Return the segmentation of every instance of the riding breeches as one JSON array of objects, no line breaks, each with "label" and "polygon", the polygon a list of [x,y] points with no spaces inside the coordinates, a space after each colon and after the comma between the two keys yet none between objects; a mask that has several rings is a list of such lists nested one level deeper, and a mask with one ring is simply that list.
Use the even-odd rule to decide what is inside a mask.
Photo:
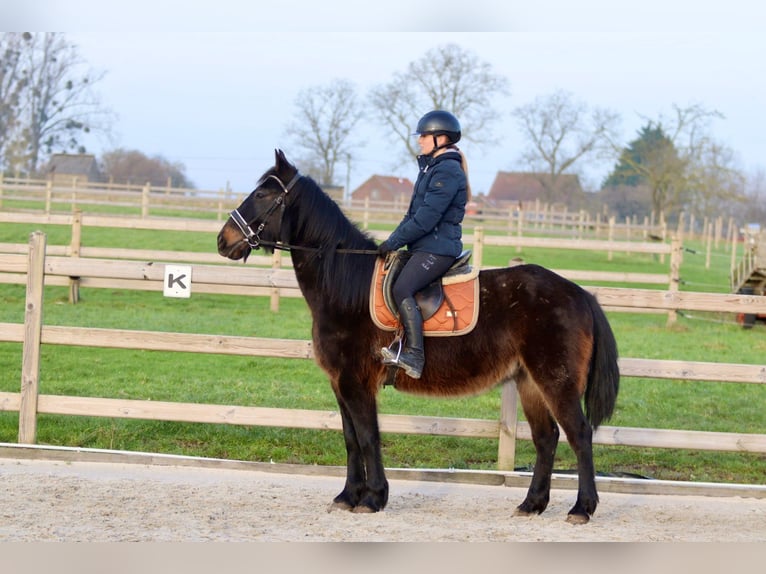
[{"label": "riding breeches", "polygon": [[395,301],[399,306],[405,298],[412,297],[419,291],[443,275],[455,261],[455,257],[451,256],[437,255],[417,251],[412,253],[411,257],[402,269],[393,286],[392,293]]}]

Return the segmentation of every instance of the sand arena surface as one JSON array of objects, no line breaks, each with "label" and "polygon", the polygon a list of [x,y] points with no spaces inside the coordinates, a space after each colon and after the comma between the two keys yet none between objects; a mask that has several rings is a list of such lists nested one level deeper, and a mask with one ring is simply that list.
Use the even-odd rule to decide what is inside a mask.
[{"label": "sand arena surface", "polygon": [[588,526],[572,526],[564,521],[577,493],[571,490],[553,490],[549,507],[543,515],[526,518],[512,517],[513,509],[524,499],[524,488],[401,480],[391,480],[389,504],[384,513],[356,514],[340,511],[328,513],[327,507],[344,483],[340,477],[292,475],[258,471],[115,463],[8,459],[0,459],[0,541],[122,542],[127,541],[455,541],[478,542],[519,541],[679,541],[746,542],[766,541],[766,499],[758,498],[600,493],[601,503]]}]

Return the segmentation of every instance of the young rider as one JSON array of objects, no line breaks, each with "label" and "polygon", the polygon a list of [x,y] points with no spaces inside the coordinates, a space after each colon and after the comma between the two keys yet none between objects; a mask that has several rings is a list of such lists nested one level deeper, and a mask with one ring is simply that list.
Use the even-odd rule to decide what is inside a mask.
[{"label": "young rider", "polygon": [[466,204],[470,199],[466,160],[455,144],[461,139],[461,127],[456,117],[447,111],[436,110],[426,113],[418,122],[416,132],[421,153],[417,158],[419,169],[408,211],[398,226],[378,248],[379,255],[384,256],[389,252],[406,246],[411,256],[393,285],[393,298],[398,307],[400,320],[405,332],[404,350],[398,355],[388,347],[381,350],[384,364],[393,365],[404,369],[409,377],[420,378],[425,364],[423,337],[423,317],[413,297],[416,293],[444,274],[462,251],[462,225]]}]

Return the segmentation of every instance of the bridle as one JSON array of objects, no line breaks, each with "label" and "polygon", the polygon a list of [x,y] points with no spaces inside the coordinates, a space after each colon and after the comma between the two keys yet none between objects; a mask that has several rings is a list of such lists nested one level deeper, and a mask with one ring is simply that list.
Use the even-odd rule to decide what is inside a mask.
[{"label": "bridle", "polygon": [[257,249],[262,245],[278,249],[289,250],[290,246],[276,242],[272,242],[261,239],[260,234],[265,227],[268,219],[275,211],[281,207],[283,215],[285,206],[285,200],[288,194],[302,176],[297,170],[295,176],[285,185],[279,177],[273,174],[267,176],[264,181],[267,179],[275,179],[282,189],[282,193],[276,197],[274,201],[264,214],[260,223],[255,231],[236,208],[230,213],[230,217],[240,230],[244,236],[245,240],[252,249]]},{"label": "bridle", "polygon": [[[255,232],[243,216],[235,209],[230,213],[230,217],[242,233],[249,247],[256,250],[262,246],[284,251],[301,250],[318,252],[322,249],[316,247],[298,246],[287,244],[279,241],[275,242],[262,239],[260,235],[266,225],[269,218],[276,210],[281,208],[283,217],[284,213],[286,198],[298,181],[303,177],[298,171],[286,185],[276,174],[271,174],[265,177],[264,181],[268,179],[274,179],[282,189],[282,193],[275,198],[273,202],[265,212]],[[335,251],[341,253],[355,254],[378,255],[377,250],[336,248]]]}]

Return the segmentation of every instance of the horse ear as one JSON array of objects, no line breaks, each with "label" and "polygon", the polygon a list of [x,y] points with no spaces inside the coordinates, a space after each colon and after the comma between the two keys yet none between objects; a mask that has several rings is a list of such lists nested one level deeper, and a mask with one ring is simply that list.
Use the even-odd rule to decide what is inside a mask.
[{"label": "horse ear", "polygon": [[283,151],[279,149],[275,149],[275,165],[277,172],[280,172],[286,168],[290,168],[295,169],[293,165],[288,161]]}]

